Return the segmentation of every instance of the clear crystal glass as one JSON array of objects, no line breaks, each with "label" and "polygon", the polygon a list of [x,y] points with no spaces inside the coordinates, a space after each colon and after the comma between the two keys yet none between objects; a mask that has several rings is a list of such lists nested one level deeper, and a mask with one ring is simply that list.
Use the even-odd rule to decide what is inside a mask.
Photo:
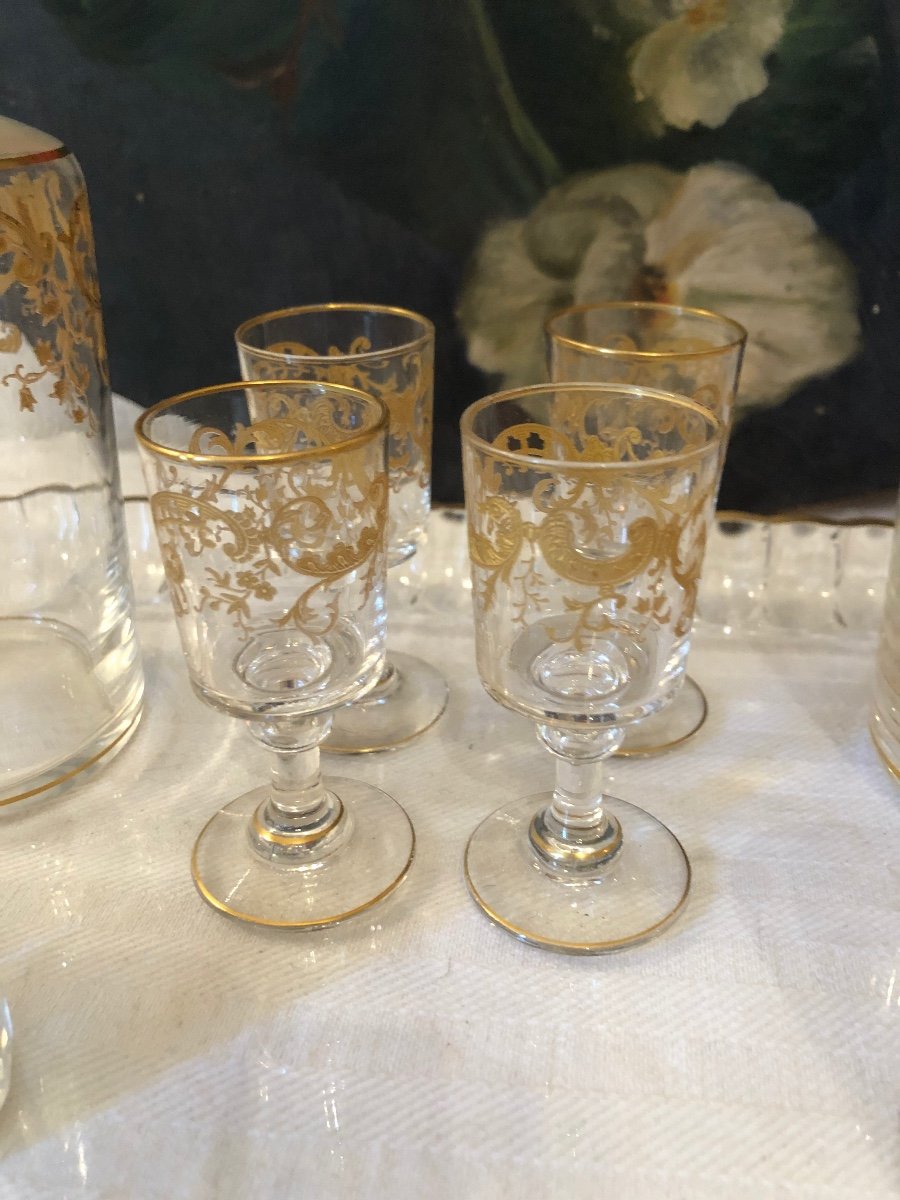
[{"label": "clear crystal glass", "polygon": [[[389,461],[390,496],[388,546],[389,566],[397,566],[414,554],[424,531],[430,505],[434,332],[431,322],[417,314],[400,308],[358,304],[328,304],[279,310],[250,319],[237,328],[236,340],[243,379],[313,379],[357,387],[383,401],[390,414]],[[407,742],[432,726],[444,711],[448,694],[445,680],[433,666],[414,656],[391,651],[377,687],[361,702],[336,714],[326,747],[329,751],[351,753],[389,749]]]},{"label": "clear crystal glass", "polygon": [[640,387],[561,384],[520,389],[488,397],[469,408],[461,419],[478,672],[487,691],[498,702],[535,720],[540,740],[557,762],[554,791],[511,800],[476,829],[466,851],[466,876],[470,890],[487,915],[524,940],[567,952],[596,953],[644,939],[664,928],[685,902],[691,875],[686,856],[674,836],[648,813],[602,793],[601,761],[616,750],[629,726],[665,708],[682,680],[708,527],[711,522],[724,426],[707,410],[686,399]]},{"label": "clear crystal glass", "polygon": [[225,806],[205,827],[193,851],[193,874],[200,893],[222,912],[261,924],[311,927],[331,924],[366,908],[388,894],[404,878],[413,856],[413,832],[405,812],[385,793],[357,781],[321,777],[318,753],[335,709],[376,686],[384,664],[384,595],[388,485],[386,470],[387,411],[379,401],[357,390],[313,382],[283,383],[254,382],[203,389],[160,403],[139,418],[137,430],[153,517],[190,679],[197,694],[216,709],[247,721],[251,734],[271,752],[271,779]]},{"label": "clear crystal glass", "polygon": [[[547,323],[547,359],[549,380],[639,385],[690,397],[730,425],[747,333],[738,323],[712,312],[655,302],[625,301],[574,306],[554,315]],[[700,686],[687,675],[678,696],[670,706],[628,730],[618,754],[643,755],[664,751],[684,742],[702,726],[707,714],[707,702]]]},{"label": "clear crystal glass", "polygon": [[92,233],[84,181],[77,161],[56,139],[0,117],[0,471],[0,809],[73,780],[123,747],[138,724],[143,696],[143,677],[137,641]]}]

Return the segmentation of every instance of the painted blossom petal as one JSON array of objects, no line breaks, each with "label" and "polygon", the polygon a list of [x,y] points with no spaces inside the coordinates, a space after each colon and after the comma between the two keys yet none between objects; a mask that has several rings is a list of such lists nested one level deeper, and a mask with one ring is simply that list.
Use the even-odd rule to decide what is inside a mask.
[{"label": "painted blossom petal", "polygon": [[517,220],[500,223],[488,231],[475,254],[468,283],[462,295],[458,313],[461,325],[468,338],[468,357],[473,364],[490,373],[503,373],[505,382],[509,387],[534,382],[544,378],[544,356],[543,325],[549,313],[566,305],[570,298],[570,282],[546,275],[530,260],[524,239],[525,221]]},{"label": "painted blossom petal", "polygon": [[633,284],[639,276],[644,257],[645,244],[642,229],[633,222],[618,221],[611,214],[585,254],[573,291],[573,301],[578,304],[627,299]]},{"label": "painted blossom petal", "polygon": [[[615,6],[620,16],[633,24],[643,26],[647,28],[655,28],[677,15],[679,8],[674,0],[615,0]],[[684,7],[683,2],[680,7]]]},{"label": "painted blossom petal", "polygon": [[660,25],[636,43],[630,66],[631,80],[638,98],[652,100],[666,124],[685,131],[698,123],[714,129],[724,124],[738,105],[764,92],[768,82],[763,59],[779,43],[784,31],[784,18],[791,0],[741,0],[695,0],[678,15]]},{"label": "painted blossom petal", "polygon": [[778,403],[802,381],[835,370],[859,352],[860,338],[853,267],[839,249],[818,230],[811,216],[803,208],[780,199],[772,188],[742,168],[727,164],[708,164],[689,171],[674,200],[646,229],[647,261],[663,271],[680,303],[714,309],[742,323],[749,333],[738,402],[741,408]]},{"label": "painted blossom petal", "polygon": [[[575,177],[547,193],[526,221],[509,221],[490,229],[477,250],[459,308],[460,323],[468,336],[468,355],[473,364],[493,373],[501,372],[508,387],[544,379],[544,324],[550,313],[574,301],[619,298],[638,274],[644,255],[643,229],[678,187],[680,175],[656,164],[638,164]],[[586,261],[590,270],[581,270],[577,284],[573,278]]]},{"label": "painted blossom petal", "polygon": [[[489,231],[477,251],[459,309],[471,361],[485,370],[502,373],[510,386],[544,378],[544,324],[551,312],[570,303],[627,298],[645,275],[660,279],[665,294],[677,302],[712,309],[742,322],[750,335],[738,400],[739,408],[775,404],[807,379],[830,372],[856,355],[860,342],[853,269],[839,249],[819,232],[811,216],[801,207],[781,200],[773,188],[743,168],[721,163],[697,167],[680,177],[643,164],[594,174],[550,193],[527,221],[508,221]],[[592,229],[593,234],[571,276],[558,273]],[[534,260],[554,265],[553,275]]]},{"label": "painted blossom petal", "polygon": [[525,234],[526,245],[533,261],[549,275],[571,277],[577,271],[587,249],[597,238],[605,224],[611,223],[613,229],[642,228],[671,196],[680,179],[678,173],[654,164],[637,164],[576,176],[552,189],[539,203],[527,219]]}]

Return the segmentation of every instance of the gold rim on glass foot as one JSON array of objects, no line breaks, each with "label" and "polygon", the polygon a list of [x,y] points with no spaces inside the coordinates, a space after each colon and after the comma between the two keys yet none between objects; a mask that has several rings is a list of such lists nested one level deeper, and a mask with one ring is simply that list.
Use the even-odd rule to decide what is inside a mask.
[{"label": "gold rim on glass foot", "polygon": [[342,754],[367,753],[393,749],[406,744],[433,726],[445,710],[449,694],[448,685],[438,670],[425,661],[413,655],[389,651],[385,671],[377,686],[360,701],[344,706],[334,712],[331,732],[322,744],[322,749],[328,752]]},{"label": "gold rim on glass foot", "polygon": [[0,812],[8,806],[40,796],[54,789],[62,789],[77,781],[81,784],[91,778],[95,768],[109,763],[126,747],[138,728],[143,710],[143,693],[142,691],[125,727],[118,732],[96,753],[81,761],[77,755],[68,759],[65,764],[54,772],[46,772],[40,783],[9,796],[0,795]]},{"label": "gold rim on glass foot", "polygon": [[521,940],[540,947],[571,954],[602,954],[644,941],[661,933],[681,913],[690,890],[691,870],[684,849],[668,828],[647,812],[615,797],[603,797],[603,811],[622,827],[617,850],[588,878],[576,872],[569,876],[543,866],[530,846],[529,831],[536,813],[553,801],[553,793],[543,793],[515,801],[496,810],[474,830],[465,853],[465,875],[470,894],[491,920]]},{"label": "gold rim on glass foot", "polygon": [[694,736],[705,723],[708,713],[708,704],[702,688],[688,675],[675,698],[660,711],[627,727],[623,743],[615,753],[616,757],[644,757],[662,753],[682,744]]},{"label": "gold rim on glass foot", "polygon": [[332,925],[363,912],[390,895],[406,877],[414,855],[415,839],[411,823],[403,807],[379,789],[357,780],[326,778],[325,783],[339,799],[331,850],[338,853],[323,852],[326,838],[316,838],[306,857],[301,838],[268,836],[268,842],[254,847],[251,831],[262,829],[254,816],[270,794],[268,787],[257,788],[224,806],[205,826],[194,845],[191,874],[201,895],[214,908],[240,920],[264,926],[313,929]]}]

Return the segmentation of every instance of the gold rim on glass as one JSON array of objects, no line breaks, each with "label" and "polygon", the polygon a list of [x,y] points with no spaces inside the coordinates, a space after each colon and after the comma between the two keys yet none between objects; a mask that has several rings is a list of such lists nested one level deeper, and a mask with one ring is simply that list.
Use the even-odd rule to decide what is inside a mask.
[{"label": "gold rim on glass", "polygon": [[[143,412],[135,423],[135,435],[140,444],[150,453],[193,464],[205,466],[230,465],[263,465],[286,464],[307,459],[333,455],[365,445],[389,427],[389,412],[382,401],[360,390],[342,385],[300,379],[245,381],[211,386],[182,393],[158,402]],[[341,441],[326,445],[274,453],[233,455],[227,454],[206,454],[180,450],[158,443],[144,431],[148,422],[163,412],[176,406],[202,397],[260,389],[278,392],[291,387],[306,389],[321,389],[322,396],[333,393],[361,400],[377,407],[380,416],[372,426]]]},{"label": "gold rim on glass", "polygon": [[626,396],[637,400],[650,399],[660,401],[671,407],[678,407],[692,412],[703,419],[709,428],[709,436],[701,445],[647,460],[655,469],[686,463],[703,454],[722,436],[724,425],[714,413],[685,396],[639,385],[626,384],[553,382],[531,385],[491,394],[472,404],[462,414],[460,425],[463,439],[483,452],[501,460],[519,464],[525,463],[544,470],[560,469],[583,472],[618,470],[634,471],[636,464],[632,461],[587,462],[573,459],[556,459],[507,450],[492,444],[474,432],[474,419],[481,411],[499,404],[538,395],[561,393],[587,393]]},{"label": "gold rim on glass", "polygon": [[809,524],[836,529],[867,527],[893,529],[896,523],[888,518],[876,517],[833,518],[812,513],[804,513],[801,509],[791,513],[761,514],[738,510],[716,510],[716,522],[729,523],[767,524],[775,525],[786,524]]},{"label": "gold rim on glass", "polygon": [[[684,890],[675,907],[662,918],[636,936],[627,937],[597,942],[571,942],[545,937],[508,921],[493,910],[475,888],[468,869],[468,847],[484,823],[483,821],[475,829],[469,839],[464,858],[464,874],[466,883],[472,897],[482,910],[495,924],[530,944],[571,953],[595,954],[607,950],[612,950],[642,942],[660,932],[676,919],[685,906],[690,890],[692,875],[691,863],[681,842],[667,826],[663,826],[681,851],[685,862],[686,874]],[[494,814],[490,814],[485,821],[491,820]]]},{"label": "gold rim on glass", "polygon": [[[629,749],[624,744],[617,749],[611,757],[616,758],[643,758],[652,757],[677,747],[696,736],[706,723],[709,713],[709,706],[704,690],[696,681],[691,678],[702,705],[700,718],[689,731],[669,741],[642,748]],[[641,722],[637,722],[638,728]]]},{"label": "gold rim on glass", "polygon": [[389,896],[407,877],[414,858],[416,842],[415,829],[407,813],[397,801],[393,801],[405,816],[410,829],[410,852],[405,864],[395,879],[385,888],[375,896],[355,907],[322,920],[304,921],[281,921],[253,916],[231,906],[216,898],[208,889],[200,876],[197,861],[199,844],[208,827],[221,815],[221,810],[213,815],[206,823],[195,841],[191,859],[191,873],[196,887],[203,899],[213,908],[227,915],[247,923],[273,928],[312,929],[328,927],[364,912]]},{"label": "gold rim on glass", "polygon": [[0,170],[4,170],[37,165],[68,156],[71,152],[62,142],[59,146],[36,152],[17,156],[0,157]]},{"label": "gold rim on glass", "polygon": [[[332,303],[287,307],[255,316],[241,323],[237,328],[234,336],[239,348],[253,355],[280,361],[286,358],[297,358],[307,362],[333,365],[337,362],[360,362],[413,352],[433,340],[436,328],[429,319],[416,312],[401,307],[375,304],[332,302]],[[287,353],[254,346],[244,340],[246,332],[260,324],[285,317],[298,316],[330,312],[358,312],[400,316],[409,319],[423,328],[419,336],[399,345],[355,353],[328,355]]]},{"label": "gold rim on glass", "polygon": [[[404,747],[434,727],[443,715],[447,707],[447,700],[445,699],[444,705],[431,722],[420,729],[398,741],[385,744],[379,744],[356,747],[352,749],[327,745],[323,743],[321,748],[324,753],[345,756],[386,752]],[[365,704],[365,698],[358,703]]]},{"label": "gold rim on glass", "polygon": [[143,701],[138,710],[123,730],[107,745],[93,756],[69,771],[45,784],[0,800],[0,808],[4,807],[40,794],[64,784],[90,768],[118,747],[122,746],[129,735],[136,730],[143,711]]},{"label": "gold rim on glass", "polygon": [[894,779],[900,781],[900,767],[896,766],[879,743],[875,730],[874,722],[870,721],[868,727],[870,738],[879,758],[884,766]]},{"label": "gold rim on glass", "polygon": [[[652,359],[688,359],[729,353],[746,344],[748,337],[746,329],[738,322],[714,311],[700,308],[645,301],[609,301],[571,306],[557,312],[547,319],[544,326],[546,335],[554,341],[580,351],[617,358]],[[732,340],[723,345],[695,351],[673,350],[657,351],[608,347],[570,337],[554,330],[554,323],[566,317],[590,311],[640,311],[664,313],[669,315],[699,318],[731,327],[734,335]]]}]

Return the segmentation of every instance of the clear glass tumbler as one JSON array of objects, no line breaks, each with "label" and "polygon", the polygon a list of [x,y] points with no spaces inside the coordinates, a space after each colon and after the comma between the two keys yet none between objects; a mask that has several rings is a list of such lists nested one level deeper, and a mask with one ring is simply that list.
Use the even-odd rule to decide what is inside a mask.
[{"label": "clear glass tumbler", "polygon": [[[424,531],[430,507],[434,327],[426,318],[404,309],[360,304],[328,304],[285,309],[258,316],[240,325],[235,334],[243,379],[312,379],[360,388],[385,403],[390,415],[389,462],[390,494],[388,537],[388,564],[395,567],[413,555]],[[357,753],[390,749],[404,744],[431,727],[445,710],[448,694],[446,682],[434,666],[415,656],[391,650],[378,686],[365,699],[335,714],[332,731],[324,746],[330,752]]]},{"label": "clear glass tumbler", "polygon": [[[625,301],[589,304],[569,308],[552,316],[546,325],[548,374],[551,381],[635,384],[689,397],[715,413],[729,429],[747,335],[737,322],[709,311],[653,302]],[[687,675],[678,698],[664,710],[628,730],[619,755],[655,754],[681,744],[699,730],[707,716],[707,701],[701,687]],[[727,438],[723,443],[720,470],[723,465]]]},{"label": "clear glass tumbler", "polygon": [[690,643],[692,619],[708,528],[712,518],[723,426],[709,411],[688,400],[636,386],[557,384],[498,393],[471,406],[462,417],[464,473],[472,577],[477,667],[485,689],[496,701],[535,720],[539,739],[556,761],[556,787],[551,791],[511,800],[486,818],[470,838],[465,863],[467,883],[475,900],[494,921],[523,940],[569,953],[599,953],[645,939],[662,930],[682,908],[691,881],[688,860],[677,839],[658,820],[631,804],[602,794],[602,761],[619,747],[627,727],[663,709],[679,690]]},{"label": "clear glass tumbler", "polygon": [[132,594],[92,234],[84,182],[76,160],[57,140],[5,118],[0,123],[0,562],[0,808],[67,782],[122,747],[137,724],[143,697],[143,678],[134,624]]},{"label": "clear glass tumbler", "polygon": [[357,390],[313,382],[281,383],[252,382],[208,388],[161,402],[138,419],[137,431],[153,518],[191,683],[200,698],[217,710],[246,721],[252,735],[270,752],[271,779],[229,803],[211,818],[195,845],[192,867],[197,889],[216,909],[257,924],[304,927],[329,925],[360,912],[388,895],[405,877],[413,855],[414,835],[406,812],[385,793],[358,780],[322,778],[318,753],[335,710],[375,686],[383,668],[385,626],[384,593],[388,485],[386,469],[387,412],[380,402]]}]

